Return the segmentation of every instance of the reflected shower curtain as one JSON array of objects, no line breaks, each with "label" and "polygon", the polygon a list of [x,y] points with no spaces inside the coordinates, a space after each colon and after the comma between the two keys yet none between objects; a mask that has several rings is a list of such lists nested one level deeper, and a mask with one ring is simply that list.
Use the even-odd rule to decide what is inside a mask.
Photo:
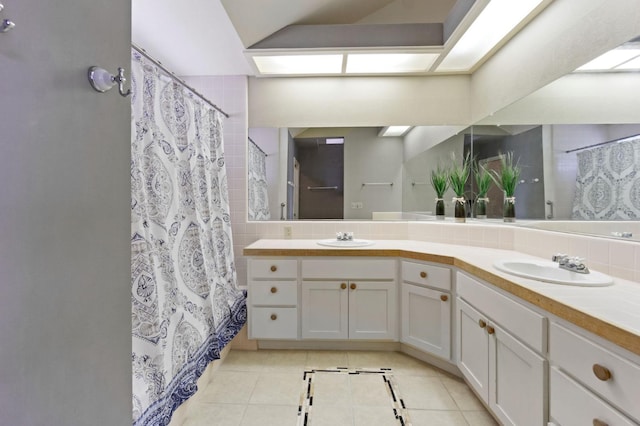
[{"label": "reflected shower curtain", "polygon": [[196,381],[210,361],[219,358],[221,349],[235,336],[246,320],[245,295],[237,288],[231,232],[226,174],[220,114],[180,84],[176,83],[134,50],[132,54],[132,90],[131,227],[133,410],[133,425],[167,425],[175,409],[196,391]]},{"label": "reflected shower curtain", "polygon": [[266,154],[251,140],[249,140],[248,147],[248,220],[270,220],[270,215],[268,193],[268,188],[266,170]]},{"label": "reflected shower curtain", "polygon": [[572,214],[572,219],[611,220],[640,220],[640,136],[629,140],[593,148],[577,153],[578,165],[575,195]]}]

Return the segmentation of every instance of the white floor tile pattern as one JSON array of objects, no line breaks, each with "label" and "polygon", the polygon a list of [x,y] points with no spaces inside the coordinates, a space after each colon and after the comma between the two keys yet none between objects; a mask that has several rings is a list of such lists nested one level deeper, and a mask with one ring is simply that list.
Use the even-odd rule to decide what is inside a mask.
[{"label": "white floor tile pattern", "polygon": [[406,425],[421,426],[489,426],[497,424],[474,395],[463,382],[429,365],[401,353],[392,352],[344,351],[287,351],[262,350],[258,351],[231,351],[205,388],[200,390],[190,401],[184,426],[295,426],[300,423],[299,412],[305,413],[304,371],[316,371],[313,378],[313,403],[307,421],[307,426],[395,426],[400,424],[393,410],[393,402],[380,374],[346,374],[316,373],[322,369],[371,370],[390,369],[391,382],[405,406],[401,412]]}]

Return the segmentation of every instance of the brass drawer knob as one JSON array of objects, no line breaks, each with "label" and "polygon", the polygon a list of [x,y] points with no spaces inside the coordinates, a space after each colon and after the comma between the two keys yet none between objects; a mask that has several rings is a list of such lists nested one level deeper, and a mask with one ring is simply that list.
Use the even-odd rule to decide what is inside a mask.
[{"label": "brass drawer knob", "polygon": [[443,294],[443,295],[440,296],[440,298],[442,301],[446,301],[448,300],[448,296]]},{"label": "brass drawer knob", "polygon": [[277,271],[277,267],[276,265],[272,265],[270,268],[271,271],[273,272]]},{"label": "brass drawer knob", "polygon": [[608,424],[607,423],[602,421],[598,419],[593,419],[593,426],[608,426]]},{"label": "brass drawer knob", "polygon": [[592,369],[595,375],[599,380],[603,381],[607,381],[611,379],[612,377],[610,370],[603,366],[598,364],[594,364]]},{"label": "brass drawer knob", "polygon": [[487,324],[486,323],[484,320],[480,319],[478,322],[480,328],[485,328]]},{"label": "brass drawer knob", "polygon": [[276,293],[277,291],[277,287],[271,287],[270,291],[272,292],[270,293]]},{"label": "brass drawer knob", "polygon": [[355,290],[357,287],[355,283],[351,283],[350,285],[350,289],[353,290]]},{"label": "brass drawer knob", "polygon": [[488,326],[486,327],[487,333],[491,335],[495,333],[495,331],[494,327],[490,326]]},{"label": "brass drawer knob", "polygon": [[275,321],[277,319],[277,315],[275,314],[271,314],[270,319]]},{"label": "brass drawer knob", "polygon": [[428,275],[427,272],[423,271],[421,272],[420,273],[420,277],[423,278],[427,278]]},{"label": "brass drawer knob", "polygon": [[343,289],[343,290],[347,288],[347,284],[345,283],[341,283],[341,289]]}]

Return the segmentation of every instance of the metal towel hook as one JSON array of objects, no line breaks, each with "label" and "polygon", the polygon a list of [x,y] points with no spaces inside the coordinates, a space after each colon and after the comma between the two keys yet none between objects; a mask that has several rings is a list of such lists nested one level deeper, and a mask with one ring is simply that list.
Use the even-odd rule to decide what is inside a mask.
[{"label": "metal towel hook", "polygon": [[116,83],[118,86],[118,90],[121,96],[126,97],[131,94],[131,90],[124,91],[124,84],[127,80],[124,76],[124,68],[120,67],[118,69],[118,75],[114,76],[104,69],[96,66],[93,66],[88,69],[88,79],[93,89],[99,92],[103,93],[111,89]]},{"label": "metal towel hook", "polygon": [[[4,19],[0,20],[0,33],[5,33],[9,31],[15,27],[15,23],[9,19]],[[4,9],[4,5],[0,2],[0,13]]]}]

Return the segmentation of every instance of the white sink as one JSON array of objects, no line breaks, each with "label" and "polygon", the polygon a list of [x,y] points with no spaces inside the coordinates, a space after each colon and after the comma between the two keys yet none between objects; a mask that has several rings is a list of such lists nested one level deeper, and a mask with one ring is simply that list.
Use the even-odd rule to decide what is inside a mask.
[{"label": "white sink", "polygon": [[552,283],[587,287],[612,285],[614,280],[609,276],[598,272],[592,271],[587,274],[583,274],[563,269],[562,270],[556,262],[548,261],[527,259],[498,260],[493,265],[499,270],[514,275],[527,278]]},{"label": "white sink", "polygon": [[357,247],[362,247],[374,245],[375,243],[374,241],[361,239],[346,240],[346,241],[334,239],[328,239],[324,240],[321,240],[316,243],[323,246],[338,247],[346,248]]}]

